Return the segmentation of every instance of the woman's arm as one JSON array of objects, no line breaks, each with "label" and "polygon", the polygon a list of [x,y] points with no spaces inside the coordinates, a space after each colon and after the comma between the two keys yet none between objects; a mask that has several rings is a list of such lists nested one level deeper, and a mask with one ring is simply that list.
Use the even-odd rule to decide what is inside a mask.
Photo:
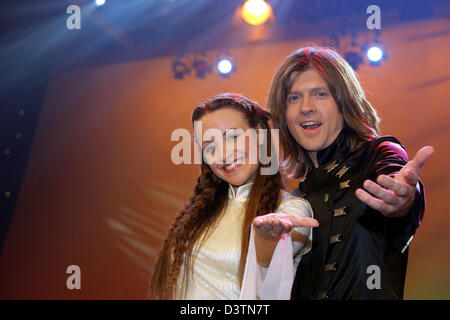
[{"label": "woman's arm", "polygon": [[272,213],[262,216],[256,217],[253,222],[255,245],[257,261],[258,264],[264,267],[269,266],[275,249],[280,239],[287,233],[292,233],[293,240],[305,243],[307,239],[307,237],[297,232],[292,232],[294,228],[301,227],[316,227],[319,225],[318,221],[312,218],[301,218],[296,215],[281,213]]}]

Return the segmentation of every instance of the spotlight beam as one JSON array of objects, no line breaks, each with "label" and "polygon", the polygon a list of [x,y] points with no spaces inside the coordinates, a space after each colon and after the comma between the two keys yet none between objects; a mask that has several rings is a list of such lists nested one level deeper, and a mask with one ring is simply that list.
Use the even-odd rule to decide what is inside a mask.
[{"label": "spotlight beam", "polygon": [[[133,44],[131,38],[127,36],[126,32],[121,28],[115,25],[105,17],[100,14],[100,13],[89,10],[86,10],[87,17],[106,33],[119,43],[121,46],[128,50],[133,49]],[[72,4],[73,1],[67,0],[68,3]]]},{"label": "spotlight beam", "polygon": [[133,44],[131,39],[127,36],[124,30],[119,27],[115,25],[105,17],[100,15],[101,14],[91,12],[86,15],[105,32],[122,45],[125,49],[129,50],[133,48]]}]

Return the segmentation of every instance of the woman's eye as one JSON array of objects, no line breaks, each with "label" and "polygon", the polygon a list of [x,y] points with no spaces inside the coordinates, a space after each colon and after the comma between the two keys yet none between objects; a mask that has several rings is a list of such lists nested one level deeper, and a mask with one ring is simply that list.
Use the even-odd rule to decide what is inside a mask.
[{"label": "woman's eye", "polygon": [[207,154],[209,154],[213,153],[215,149],[215,145],[211,144],[209,145],[205,148],[204,148],[203,152]]},{"label": "woman's eye", "polygon": [[321,91],[316,94],[321,98],[325,97],[329,94],[328,93],[324,91]]},{"label": "woman's eye", "polygon": [[227,141],[230,141],[235,140],[238,136],[239,138],[239,134],[235,133],[236,134],[231,134],[227,135]]}]

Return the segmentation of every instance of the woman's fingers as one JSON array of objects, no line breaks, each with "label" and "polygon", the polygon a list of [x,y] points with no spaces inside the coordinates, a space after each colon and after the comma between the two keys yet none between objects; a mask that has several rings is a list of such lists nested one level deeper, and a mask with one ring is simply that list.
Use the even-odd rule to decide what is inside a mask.
[{"label": "woman's fingers", "polygon": [[261,216],[255,218],[253,224],[255,229],[260,235],[270,237],[278,237],[285,233],[289,233],[293,228],[298,227],[317,227],[319,223],[316,219],[310,218],[302,218],[298,217],[298,216],[280,213],[276,213],[274,214],[269,214]]},{"label": "woman's fingers", "polygon": [[293,227],[318,227],[319,225],[319,221],[313,218],[303,218],[296,216],[292,215],[288,215],[290,216],[286,218],[288,219],[293,223]]}]

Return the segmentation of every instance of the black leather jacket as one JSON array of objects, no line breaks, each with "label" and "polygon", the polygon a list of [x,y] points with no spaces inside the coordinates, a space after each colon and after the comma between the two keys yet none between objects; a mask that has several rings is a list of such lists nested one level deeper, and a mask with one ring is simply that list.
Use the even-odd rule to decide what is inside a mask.
[{"label": "black leather jacket", "polygon": [[[356,189],[362,186],[365,179],[376,180],[377,175],[397,173],[408,160],[404,148],[398,140],[393,137],[382,137],[364,144],[357,150],[351,153],[347,138],[349,129],[344,128],[333,144],[317,153],[319,167],[311,170],[293,193],[305,197],[311,204],[315,217],[320,223],[319,227],[313,229],[313,239],[312,250],[302,258],[297,270],[292,291],[292,299],[402,299],[407,265],[408,252],[407,245],[420,223],[424,210],[424,196],[423,187],[421,183],[411,210],[404,218],[388,218],[361,202],[354,194]],[[379,283],[374,279],[378,277]]]}]

